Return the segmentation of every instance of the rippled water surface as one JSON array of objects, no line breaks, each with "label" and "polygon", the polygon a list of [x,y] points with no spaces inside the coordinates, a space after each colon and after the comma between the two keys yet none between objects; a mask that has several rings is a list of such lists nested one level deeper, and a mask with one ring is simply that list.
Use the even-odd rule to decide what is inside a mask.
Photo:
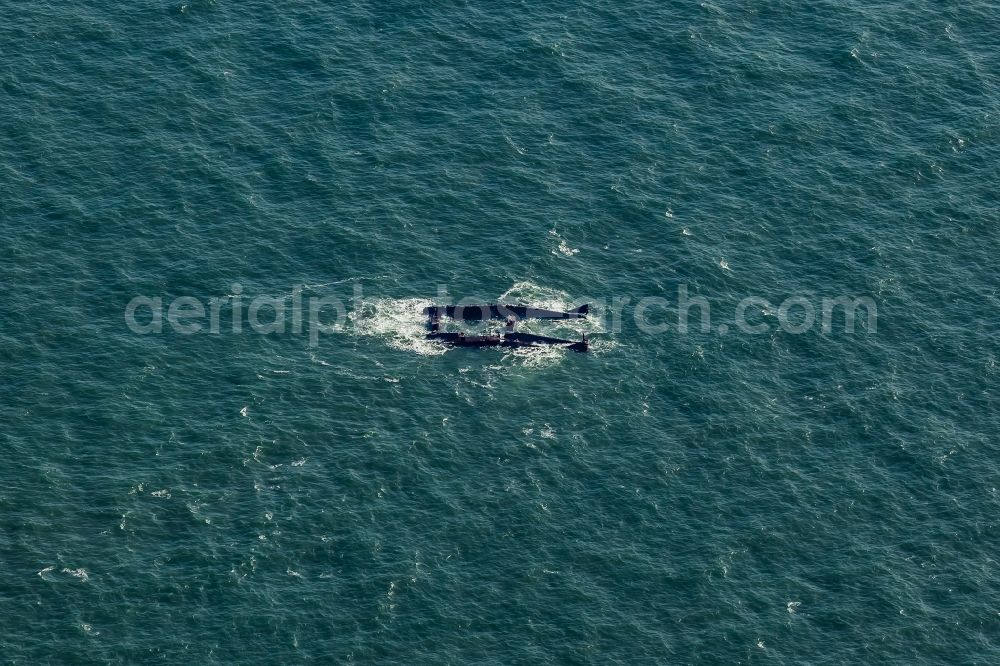
[{"label": "rippled water surface", "polygon": [[[1000,13],[988,2],[597,2],[264,3],[191,0],[185,3],[7,2],[0,31],[0,658],[3,663],[801,663],[996,664],[1000,658],[997,285],[1000,80]],[[423,340],[422,308],[440,294],[564,305],[581,298],[676,298],[679,285],[710,302],[714,321],[728,321],[742,298],[870,296],[878,306],[877,331],[785,333],[769,311],[754,314],[769,332],[645,333],[631,319],[524,325],[534,331],[593,339],[592,352],[443,349]],[[232,332],[232,296],[290,299],[296,290],[352,304],[341,328],[311,345],[307,334]],[[122,316],[135,295],[224,299],[220,333],[137,335]]]}]

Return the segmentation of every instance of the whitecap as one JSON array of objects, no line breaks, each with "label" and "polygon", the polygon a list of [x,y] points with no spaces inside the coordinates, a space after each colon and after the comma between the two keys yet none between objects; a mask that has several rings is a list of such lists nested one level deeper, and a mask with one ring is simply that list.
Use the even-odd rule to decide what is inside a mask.
[{"label": "whitecap", "polygon": [[557,346],[537,346],[533,347],[523,347],[515,348],[504,355],[504,360],[513,361],[522,367],[531,368],[537,368],[551,366],[560,361],[566,355],[566,350]]},{"label": "whitecap", "polygon": [[[581,251],[576,248],[572,248],[567,244],[565,240],[561,239],[557,248],[558,252],[565,256],[573,256],[579,253]],[[552,250],[552,254],[556,254],[556,250]]]},{"label": "whitecap", "polygon": [[83,582],[89,581],[89,573],[83,568],[72,569],[68,568],[63,568],[60,573],[66,573],[71,575],[74,577],[79,579]]},{"label": "whitecap", "polygon": [[562,238],[555,228],[554,228],[549,231],[549,235],[553,236],[558,239],[559,243],[556,249],[551,251],[551,254],[556,255],[561,254],[565,256],[573,256],[579,253],[579,249],[570,247],[567,243],[564,238]]}]

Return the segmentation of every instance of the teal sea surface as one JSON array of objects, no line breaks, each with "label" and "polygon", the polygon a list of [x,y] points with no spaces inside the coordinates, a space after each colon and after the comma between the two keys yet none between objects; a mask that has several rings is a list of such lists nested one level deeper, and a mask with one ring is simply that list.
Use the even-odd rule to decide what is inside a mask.
[{"label": "teal sea surface", "polygon": [[[1000,664],[1000,278],[1000,7],[992,1],[549,2],[278,2],[207,0],[122,3],[2,2],[0,88],[0,664],[447,663],[451,664]],[[421,307],[448,295],[562,306],[580,300],[665,298],[648,319],[670,327],[655,334],[626,316],[524,326],[569,337],[590,332],[592,351],[445,349],[423,339]],[[246,307],[259,295],[292,304],[295,293],[351,304],[340,328],[317,339],[292,331],[251,332]],[[124,315],[134,297],[220,299],[220,331],[134,333]],[[871,298],[878,314],[791,334],[766,305],[747,311],[762,333],[740,331],[733,314],[747,297],[820,309],[823,298]],[[678,288],[711,305],[712,330],[678,331]]]}]

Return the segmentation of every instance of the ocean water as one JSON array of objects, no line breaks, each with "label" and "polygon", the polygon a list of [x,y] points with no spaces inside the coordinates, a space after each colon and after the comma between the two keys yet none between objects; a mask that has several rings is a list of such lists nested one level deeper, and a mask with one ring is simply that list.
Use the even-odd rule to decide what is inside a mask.
[{"label": "ocean water", "polygon": [[[0,53],[0,663],[76,663],[557,663],[994,664],[1000,661],[998,334],[1000,9],[994,2],[588,2],[281,3],[206,1],[118,4],[4,2]],[[712,307],[713,330],[647,332],[629,316],[528,328],[567,335],[592,334],[592,353],[444,349],[424,341],[420,309],[446,289],[451,296],[565,305],[580,299],[676,297],[680,285]],[[877,306],[877,327],[789,334],[766,306],[752,315],[766,333],[720,332],[742,299],[832,298],[869,296]],[[295,290],[354,303],[338,331],[320,336],[231,330],[232,296],[292,298]],[[125,307],[138,296],[224,298],[221,332],[140,334],[126,326]],[[677,323],[674,306],[650,316]]]}]

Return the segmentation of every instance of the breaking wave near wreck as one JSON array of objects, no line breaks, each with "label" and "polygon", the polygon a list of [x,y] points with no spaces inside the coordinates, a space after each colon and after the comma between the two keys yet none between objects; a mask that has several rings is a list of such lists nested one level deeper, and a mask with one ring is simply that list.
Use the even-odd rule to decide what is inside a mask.
[{"label": "breaking wave near wreck", "polygon": [[[444,300],[425,298],[378,298],[361,300],[359,307],[349,316],[346,332],[353,335],[380,339],[391,348],[429,356],[445,354],[450,348],[439,339],[428,339],[430,328],[428,311],[434,307],[444,305]],[[519,282],[497,297],[481,299],[477,302],[499,305],[499,310],[504,311],[503,306],[528,306],[527,311],[519,311],[523,317],[517,321],[518,335],[530,340],[551,340],[562,339],[569,343],[589,339],[589,335],[605,333],[601,312],[595,312],[593,317],[575,316],[562,319],[551,319],[531,315],[545,311],[568,312],[577,310],[583,303],[564,292],[526,282]],[[520,346],[512,345],[488,351],[501,354],[503,359],[526,365],[543,365],[557,361],[565,356],[568,347],[549,344],[527,345]],[[488,317],[456,321],[444,316],[433,330],[443,337],[469,334],[470,338],[496,339],[505,323]],[[610,348],[611,343],[604,339],[598,339],[588,346],[591,351],[601,352]],[[471,299],[460,299],[457,304],[469,303]],[[473,305],[468,310],[478,310]]]}]

